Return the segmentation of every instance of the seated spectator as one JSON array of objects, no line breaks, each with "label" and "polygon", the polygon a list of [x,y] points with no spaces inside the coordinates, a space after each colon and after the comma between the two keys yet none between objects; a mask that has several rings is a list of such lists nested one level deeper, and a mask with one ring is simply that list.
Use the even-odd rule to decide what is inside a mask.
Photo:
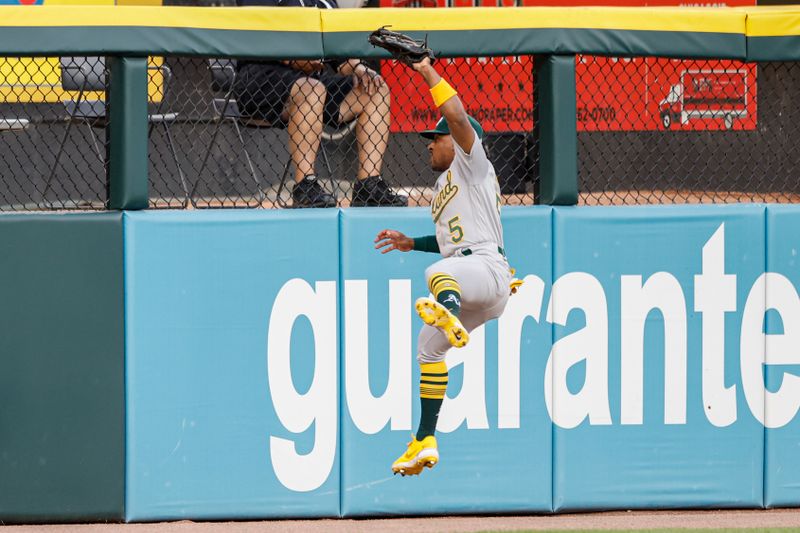
[{"label": "seated spectator", "polygon": [[[334,207],[337,199],[322,187],[315,175],[314,168],[320,144],[323,123],[334,126],[356,120],[355,133],[358,146],[358,172],[351,199],[351,206],[407,206],[408,196],[397,194],[384,182],[381,173],[389,132],[390,93],[381,76],[358,59],[332,62],[317,60],[269,61],[239,61],[235,93],[242,113],[275,124],[286,124],[289,139],[288,146],[295,169],[295,184],[292,190],[294,207]],[[272,6],[337,8],[336,0],[238,0],[239,6]]]}]

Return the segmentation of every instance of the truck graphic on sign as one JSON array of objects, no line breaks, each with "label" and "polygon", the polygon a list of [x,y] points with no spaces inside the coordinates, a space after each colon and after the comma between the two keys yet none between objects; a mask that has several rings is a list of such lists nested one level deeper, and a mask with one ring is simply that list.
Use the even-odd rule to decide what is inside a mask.
[{"label": "truck graphic on sign", "polygon": [[726,131],[732,129],[736,120],[744,119],[748,113],[748,96],[747,69],[700,69],[681,71],[679,82],[671,86],[667,95],[659,104],[659,112],[663,128],[668,129],[676,123],[686,124],[692,119],[720,119]]}]

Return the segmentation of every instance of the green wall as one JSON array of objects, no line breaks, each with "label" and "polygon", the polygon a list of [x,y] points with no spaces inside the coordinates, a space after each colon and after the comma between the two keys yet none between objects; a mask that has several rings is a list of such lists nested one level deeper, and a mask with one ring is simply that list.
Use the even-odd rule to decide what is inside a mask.
[{"label": "green wall", "polygon": [[118,212],[62,215],[0,215],[0,428],[0,519],[4,522],[43,521],[122,520],[124,500],[124,345],[122,215]]}]

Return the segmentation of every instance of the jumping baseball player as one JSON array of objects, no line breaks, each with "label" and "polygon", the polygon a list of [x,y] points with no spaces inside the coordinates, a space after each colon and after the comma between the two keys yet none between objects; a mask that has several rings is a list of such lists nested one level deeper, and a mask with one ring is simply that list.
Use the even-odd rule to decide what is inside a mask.
[{"label": "jumping baseball player", "polygon": [[404,252],[412,250],[440,253],[443,258],[426,269],[425,277],[433,298],[424,297],[417,300],[415,307],[424,324],[419,334],[417,356],[421,371],[420,382],[421,418],[418,430],[404,453],[392,465],[393,472],[408,475],[419,475],[424,467],[432,468],[439,460],[435,429],[448,382],[448,369],[444,361],[450,347],[463,347],[469,340],[469,332],[480,325],[501,315],[507,303],[512,276],[503,246],[503,231],[500,218],[501,201],[499,185],[492,165],[487,158],[482,142],[483,129],[473,117],[467,115],[456,91],[438,74],[428,56],[410,65],[429,85],[431,97],[443,116],[432,129],[420,133],[431,141],[428,146],[432,169],[441,173],[436,181],[431,211],[436,230],[434,235],[411,238],[396,230],[381,230],[374,241],[383,254],[393,250]]}]

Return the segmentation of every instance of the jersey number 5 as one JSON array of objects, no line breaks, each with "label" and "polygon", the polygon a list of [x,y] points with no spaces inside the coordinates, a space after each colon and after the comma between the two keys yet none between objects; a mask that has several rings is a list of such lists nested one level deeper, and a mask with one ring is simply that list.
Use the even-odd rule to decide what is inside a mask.
[{"label": "jersey number 5", "polygon": [[459,243],[463,239],[464,235],[463,231],[459,224],[459,216],[456,216],[448,221],[448,226],[450,231],[451,241],[455,244]]}]

